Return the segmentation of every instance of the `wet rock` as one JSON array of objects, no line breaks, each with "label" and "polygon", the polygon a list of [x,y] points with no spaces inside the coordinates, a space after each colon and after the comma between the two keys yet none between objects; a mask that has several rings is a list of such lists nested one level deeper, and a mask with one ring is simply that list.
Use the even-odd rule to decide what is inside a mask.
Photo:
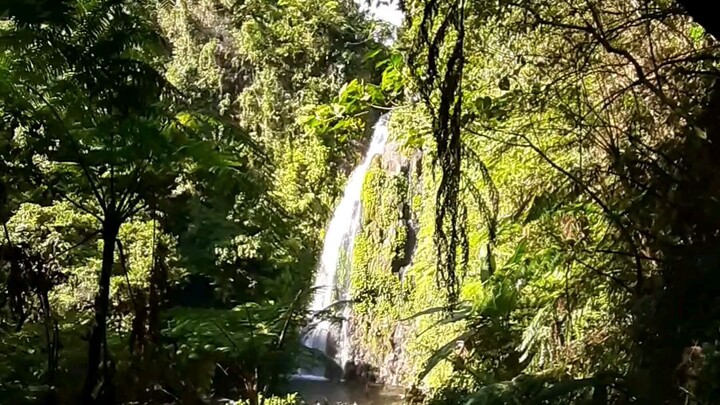
[{"label": "wet rock", "polygon": [[414,385],[406,390],[405,394],[403,395],[403,399],[405,403],[410,404],[419,404],[424,402],[425,398],[423,392]]},{"label": "wet rock", "polygon": [[357,378],[357,367],[354,361],[349,361],[345,363],[344,368],[343,379],[347,380],[348,381],[355,381]]},{"label": "wet rock", "polygon": [[361,362],[356,365],[357,369],[356,374],[358,382],[359,381],[365,381],[367,377],[367,375],[369,371],[369,367],[367,363]]},{"label": "wet rock", "polygon": [[396,175],[407,171],[410,164],[410,160],[400,149],[400,145],[396,142],[391,141],[386,144],[382,157],[382,167],[389,175]]},{"label": "wet rock", "polygon": [[[367,228],[375,223],[363,225],[375,244],[382,246],[383,252],[390,248],[391,254],[375,259],[381,262],[374,264],[376,268],[391,272],[403,282],[403,288],[414,288],[414,279],[412,274],[406,273],[407,269],[411,268],[418,244],[419,216],[426,203],[417,196],[424,196],[423,167],[423,154],[421,150],[407,147],[391,140],[386,145],[383,153],[378,160],[379,166],[383,169],[390,184],[398,187],[390,190],[400,195],[393,195],[388,200],[392,206],[385,207],[393,217],[384,228],[379,230]],[[353,342],[353,354],[355,361],[355,380],[363,384],[369,385],[386,384],[392,386],[405,385],[412,377],[412,363],[405,348],[408,336],[413,332],[413,325],[398,322],[379,331],[377,327],[369,327],[373,322],[371,313],[362,318],[350,321],[350,332]],[[383,339],[382,343],[378,344],[378,338]],[[370,346],[365,342],[374,342]]]}]

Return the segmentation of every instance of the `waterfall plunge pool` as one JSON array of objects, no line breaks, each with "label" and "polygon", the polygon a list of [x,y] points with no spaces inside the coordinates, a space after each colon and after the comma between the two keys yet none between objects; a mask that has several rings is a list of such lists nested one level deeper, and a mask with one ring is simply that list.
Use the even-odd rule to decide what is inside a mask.
[{"label": "waterfall plunge pool", "polygon": [[403,389],[394,387],[369,386],[353,381],[345,381],[329,380],[321,377],[311,376],[296,376],[289,381],[288,392],[295,392],[306,403],[312,405],[318,404],[325,405],[347,404],[368,405],[399,405],[404,403]]}]

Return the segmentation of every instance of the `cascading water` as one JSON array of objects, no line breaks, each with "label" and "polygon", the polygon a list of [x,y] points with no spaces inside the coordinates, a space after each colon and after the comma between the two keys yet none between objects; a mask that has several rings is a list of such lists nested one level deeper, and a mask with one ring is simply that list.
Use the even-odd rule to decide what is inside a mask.
[{"label": "cascading water", "polygon": [[[388,136],[388,114],[384,114],[376,124],[369,148],[361,164],[354,169],[349,178],[342,198],[335,210],[326,232],[322,254],[315,278],[316,291],[310,309],[315,314],[327,309],[334,303],[349,300],[349,274],[354,243],[361,221],[361,192],[366,173],[374,156],[383,152]],[[327,319],[318,320],[303,337],[303,344],[307,347],[321,351],[334,360],[343,367],[349,359],[349,336],[347,319],[350,314],[350,306],[342,303],[342,323],[339,328]],[[324,376],[326,367],[315,367],[310,370],[302,370],[301,374],[319,376]]]}]

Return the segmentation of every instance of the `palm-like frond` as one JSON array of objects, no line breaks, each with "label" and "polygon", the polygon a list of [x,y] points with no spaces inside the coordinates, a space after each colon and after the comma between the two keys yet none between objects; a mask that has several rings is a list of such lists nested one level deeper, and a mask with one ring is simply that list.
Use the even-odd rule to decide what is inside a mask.
[{"label": "palm-like frond", "polygon": [[476,332],[473,330],[469,330],[457,336],[446,343],[433,353],[427,361],[424,367],[418,375],[418,380],[422,380],[442,361],[447,359],[455,352],[457,345],[471,338]]}]

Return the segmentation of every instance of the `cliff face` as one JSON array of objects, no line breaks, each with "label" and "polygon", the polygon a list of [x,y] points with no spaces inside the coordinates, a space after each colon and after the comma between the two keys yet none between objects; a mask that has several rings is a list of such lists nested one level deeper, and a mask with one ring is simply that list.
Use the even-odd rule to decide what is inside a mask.
[{"label": "cliff face", "polygon": [[356,301],[351,322],[352,343],[355,362],[370,366],[372,378],[393,385],[409,385],[413,375],[406,343],[415,327],[399,320],[406,314],[413,287],[411,280],[405,276],[411,266],[418,242],[418,212],[417,199],[422,191],[422,152],[418,150],[403,150],[398,142],[389,142],[383,154],[375,158],[364,182],[362,198],[363,210],[362,228],[355,242],[351,280],[351,294]]},{"label": "cliff face", "polygon": [[[352,354],[356,363],[361,365],[367,379],[405,387],[440,388],[451,378],[453,371],[451,362],[439,362],[429,373],[424,373],[429,358],[463,332],[462,322],[442,322],[443,312],[431,309],[445,306],[446,296],[443,289],[438,287],[436,275],[436,250],[434,242],[435,204],[437,185],[431,157],[435,151],[432,142],[422,142],[417,132],[411,130],[415,116],[394,114],[390,121],[390,139],[383,153],[373,160],[365,178],[361,197],[362,207],[362,224],[354,244],[350,282],[350,293],[354,301],[350,329]],[[418,375],[426,375],[421,382],[417,380]]]},{"label": "cliff face", "polygon": [[[401,186],[397,188],[378,188],[376,195],[397,192],[394,199],[397,203],[396,210],[398,218],[395,226],[390,228],[389,242],[395,240],[395,243],[390,242],[394,248],[394,255],[391,263],[392,273],[396,275],[402,280],[404,272],[411,263],[413,254],[417,246],[417,218],[412,206],[412,197],[421,193],[422,190],[417,186],[422,174],[422,152],[418,150],[402,151],[398,142],[390,142],[387,146],[379,161],[380,167],[387,177]],[[366,193],[365,197],[372,197]],[[392,210],[392,206],[388,208]]]}]

